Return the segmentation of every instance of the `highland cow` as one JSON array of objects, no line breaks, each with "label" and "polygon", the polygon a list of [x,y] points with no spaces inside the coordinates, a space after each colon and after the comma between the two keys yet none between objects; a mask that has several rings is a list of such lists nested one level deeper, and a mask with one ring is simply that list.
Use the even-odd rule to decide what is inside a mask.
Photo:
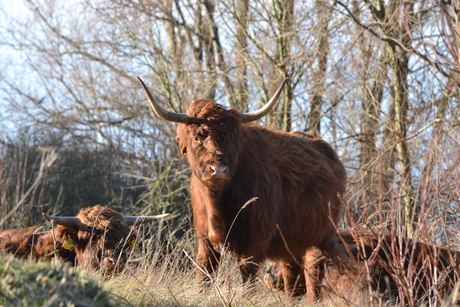
[{"label": "highland cow", "polygon": [[43,215],[48,221],[52,222],[58,226],[48,231],[35,232],[37,227],[9,230],[0,233],[0,248],[20,258],[32,257],[35,261],[42,259],[48,261],[57,256],[63,261],[91,270],[100,270],[107,274],[119,272],[124,269],[129,254],[138,237],[138,232],[129,226],[149,222],[167,215],[141,217],[125,216],[111,209],[97,205],[97,206],[81,210],[76,217],[62,217]]},{"label": "highland cow", "polygon": [[[350,259],[353,264],[353,269],[340,272],[328,263],[323,261],[323,255],[318,253],[318,259],[309,259],[309,262],[320,262],[324,265],[321,269],[320,279],[316,282],[322,287],[321,293],[333,294],[345,297],[360,290],[371,290],[377,296],[406,302],[411,305],[417,304],[424,300],[436,297],[442,300],[446,300],[460,280],[460,252],[420,242],[404,237],[386,235],[380,236],[367,233],[342,233],[339,242],[348,251]],[[277,290],[284,290],[284,282],[280,272],[280,267],[279,263],[274,263],[267,269],[264,279],[267,286]],[[308,291],[304,280],[299,278],[295,294],[299,295]]]},{"label": "highland cow", "polygon": [[[161,108],[139,77],[142,86],[155,112],[161,117],[169,121],[178,122],[176,139],[183,157],[187,158],[192,170],[190,186],[196,236],[198,243],[197,259],[199,280],[206,281],[209,273],[215,272],[219,262],[222,249],[227,247],[237,256],[244,283],[251,282],[256,275],[262,262],[267,259],[277,260],[281,264],[284,283],[294,289],[297,276],[304,273],[300,262],[309,250],[316,247],[329,257],[339,257],[341,250],[335,238],[336,226],[342,205],[338,196],[344,193],[346,186],[346,172],[335,151],[324,140],[299,132],[289,133],[249,123],[267,114],[272,108],[280,95],[286,80],[267,104],[255,112],[242,114],[235,109],[228,109],[216,103],[203,99],[197,100],[191,104],[187,114],[173,113]],[[314,278],[307,278],[310,287],[315,287]],[[315,276],[315,267],[311,269],[305,276]],[[258,199],[243,208],[247,201],[255,197]]]}]

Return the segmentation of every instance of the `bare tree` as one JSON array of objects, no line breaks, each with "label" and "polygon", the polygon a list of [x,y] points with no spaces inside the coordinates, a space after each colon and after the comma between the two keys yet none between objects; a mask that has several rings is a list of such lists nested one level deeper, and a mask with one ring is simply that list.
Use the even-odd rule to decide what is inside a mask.
[{"label": "bare tree", "polygon": [[275,111],[262,120],[267,127],[272,124],[287,131],[300,130],[321,136],[335,147],[349,170],[350,202],[363,211],[375,212],[378,204],[385,214],[401,205],[401,224],[396,225],[411,235],[416,229],[422,208],[432,198],[442,198],[435,192],[442,184],[434,180],[456,165],[454,158],[442,159],[457,149],[458,129],[459,29],[458,4],[453,2],[431,2],[422,0],[362,1],[227,1],[219,0],[79,1],[63,4],[56,1],[26,0],[28,11],[20,18],[11,18],[12,14],[2,14],[2,48],[8,48],[12,62],[21,60],[20,66],[2,62],[0,94],[12,124],[54,132],[59,136],[59,151],[76,146],[85,154],[95,149],[121,159],[118,170],[145,178],[151,188],[159,177],[174,183],[174,197],[168,198],[165,191],[144,198],[172,202],[176,199],[187,200],[180,184],[173,179],[174,175],[187,173],[188,167],[180,161],[175,140],[175,126],[157,119],[146,102],[134,76],[142,76],[163,106],[176,112],[185,112],[193,100],[204,97],[246,112],[256,108],[268,99],[284,78],[291,78]]},{"label": "bare tree", "polygon": [[314,69],[312,76],[312,84],[310,92],[311,102],[311,109],[307,118],[307,130],[309,134],[320,136],[321,134],[321,122],[323,101],[323,97],[325,93],[326,77],[328,66],[328,60],[330,51],[329,46],[329,21],[331,17],[330,9],[326,1],[316,1],[316,8],[315,13],[317,30],[313,32],[317,37],[317,45],[314,51],[313,57],[316,59],[316,66]]}]

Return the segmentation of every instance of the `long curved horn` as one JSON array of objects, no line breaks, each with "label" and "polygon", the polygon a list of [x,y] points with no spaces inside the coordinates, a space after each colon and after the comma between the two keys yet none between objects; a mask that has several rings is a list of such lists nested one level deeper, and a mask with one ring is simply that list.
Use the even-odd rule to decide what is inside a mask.
[{"label": "long curved horn", "polygon": [[166,214],[157,215],[153,216],[124,216],[124,222],[129,226],[131,226],[135,224],[137,225],[154,221],[155,220],[166,217],[170,215],[170,213],[166,213]]},{"label": "long curved horn", "polygon": [[277,101],[283,89],[289,78],[286,78],[283,82],[270,100],[262,107],[254,112],[244,113],[240,115],[241,122],[244,123],[254,121],[262,117],[271,111],[271,110]]},{"label": "long curved horn", "polygon": [[143,89],[153,109],[157,115],[166,120],[174,122],[182,123],[186,123],[188,117],[186,114],[176,113],[168,111],[161,107],[150,92],[149,90],[140,77],[136,77],[140,82]]},{"label": "long curved horn", "polygon": [[55,224],[66,226],[68,227],[81,229],[85,226],[80,220],[78,217],[68,217],[50,216],[44,213],[42,213],[42,215],[47,221],[57,223]]}]

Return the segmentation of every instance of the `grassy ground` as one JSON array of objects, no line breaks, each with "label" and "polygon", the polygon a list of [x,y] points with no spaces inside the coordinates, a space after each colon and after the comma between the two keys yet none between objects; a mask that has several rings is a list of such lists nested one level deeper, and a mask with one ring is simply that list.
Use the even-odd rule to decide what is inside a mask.
[{"label": "grassy ground", "polygon": [[[29,260],[16,260],[8,255],[0,255],[0,306],[78,306],[82,307],[99,306],[250,306],[318,306],[322,307],[343,306],[402,306],[396,302],[382,301],[365,289],[351,293],[347,293],[345,297],[331,295],[321,303],[307,303],[303,297],[287,298],[283,292],[274,291],[265,286],[263,279],[264,267],[262,267],[258,279],[253,287],[247,289],[242,286],[241,278],[236,261],[229,253],[224,253],[215,282],[206,289],[198,287],[195,278],[196,268],[193,261],[195,248],[193,234],[189,231],[180,239],[175,239],[171,236],[158,240],[148,238],[142,241],[127,267],[121,274],[105,277],[97,273],[83,272],[79,269],[68,268],[59,263],[36,263]],[[429,306],[450,306],[455,304],[446,301],[424,305]],[[149,236],[156,228],[152,225],[150,229],[140,229],[143,234]]]},{"label": "grassy ground", "polygon": [[[286,298],[283,292],[274,291],[265,286],[263,279],[264,268],[262,267],[257,281],[254,286],[249,289],[243,287],[236,261],[229,253],[225,253],[222,258],[222,264],[219,269],[215,282],[207,288],[203,289],[198,286],[195,279],[194,248],[193,239],[186,235],[183,239],[177,242],[177,247],[167,256],[162,258],[157,255],[142,254],[135,263],[131,263],[123,273],[117,276],[113,276],[100,282],[106,290],[119,296],[119,304],[129,306],[275,306],[383,306],[376,301],[371,301],[369,296],[365,293],[351,293],[347,300],[339,297],[331,297],[320,305],[306,303],[304,297],[292,298]],[[143,250],[156,250],[153,248],[144,246]]]},{"label": "grassy ground", "polygon": [[[265,286],[263,277],[266,267],[262,266],[257,281],[254,286],[249,289],[243,288],[241,278],[236,261],[229,253],[223,253],[222,260],[215,282],[206,289],[200,288],[195,281],[196,267],[194,263],[196,246],[193,233],[189,231],[180,239],[173,239],[172,236],[157,240],[150,239],[144,240],[139,249],[132,258],[133,260],[122,274],[104,279],[97,275],[94,276],[107,291],[118,298],[116,305],[125,306],[288,306],[318,306],[322,307],[343,306],[371,307],[378,306],[404,306],[400,302],[384,300],[367,288],[339,296],[329,294],[322,303],[307,303],[304,297],[288,298],[283,293],[272,290]],[[448,298],[433,297],[427,302],[411,302],[412,306],[451,306],[456,305],[456,298],[452,301]],[[408,286],[401,291],[410,295],[412,289]],[[409,284],[410,280],[401,280],[401,288]],[[141,233],[148,234],[150,230],[140,229]],[[425,224],[419,223],[427,229],[431,224]],[[454,243],[451,248],[458,250]],[[417,240],[423,241],[421,234]],[[433,244],[432,240],[425,243]],[[444,272],[439,272],[440,277]],[[168,249],[168,253],[163,252]],[[396,256],[395,261],[399,261]]]},{"label": "grassy ground", "polygon": [[371,301],[365,293],[352,293],[348,299],[337,297],[332,297],[322,303],[308,304],[303,297],[293,298],[286,298],[284,293],[271,290],[260,280],[250,289],[244,289],[241,284],[238,272],[226,272],[232,275],[218,278],[217,284],[206,289],[201,289],[196,286],[193,272],[186,274],[179,272],[163,275],[161,271],[154,271],[137,276],[126,271],[123,276],[117,276],[103,283],[105,289],[113,293],[115,292],[123,298],[123,303],[127,306],[248,306],[363,306],[380,306],[378,302]]},{"label": "grassy ground", "polygon": [[[158,225],[142,225],[139,230],[142,235],[139,246],[131,256],[129,264],[121,274],[107,277],[96,273],[83,272],[78,268],[68,268],[59,263],[38,263],[28,260],[17,261],[8,255],[0,254],[0,306],[77,306],[81,307],[100,306],[259,306],[318,306],[322,307],[343,306],[371,307],[378,306],[402,306],[394,301],[383,301],[366,289],[362,289],[342,296],[330,295],[322,303],[307,303],[304,297],[287,298],[284,293],[272,290],[265,286],[263,277],[266,267],[262,266],[256,283],[249,289],[243,287],[236,261],[229,253],[224,253],[215,282],[205,289],[198,286],[195,279],[196,267],[194,263],[196,246],[193,231],[187,230],[163,231],[162,238],[158,238]],[[455,304],[446,300],[414,305],[415,306],[451,306]],[[180,232],[181,236],[176,235]]]}]

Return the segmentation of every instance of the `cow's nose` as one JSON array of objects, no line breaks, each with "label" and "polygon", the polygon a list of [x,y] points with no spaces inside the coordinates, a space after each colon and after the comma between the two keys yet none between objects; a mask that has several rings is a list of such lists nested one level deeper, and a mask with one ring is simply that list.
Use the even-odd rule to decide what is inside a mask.
[{"label": "cow's nose", "polygon": [[107,267],[113,267],[118,266],[119,268],[123,268],[125,264],[126,261],[125,261],[124,257],[112,256],[108,256],[110,257],[105,257],[103,260],[103,264]]},{"label": "cow's nose", "polygon": [[227,178],[228,176],[228,168],[225,166],[211,166],[211,176],[214,178]]}]

